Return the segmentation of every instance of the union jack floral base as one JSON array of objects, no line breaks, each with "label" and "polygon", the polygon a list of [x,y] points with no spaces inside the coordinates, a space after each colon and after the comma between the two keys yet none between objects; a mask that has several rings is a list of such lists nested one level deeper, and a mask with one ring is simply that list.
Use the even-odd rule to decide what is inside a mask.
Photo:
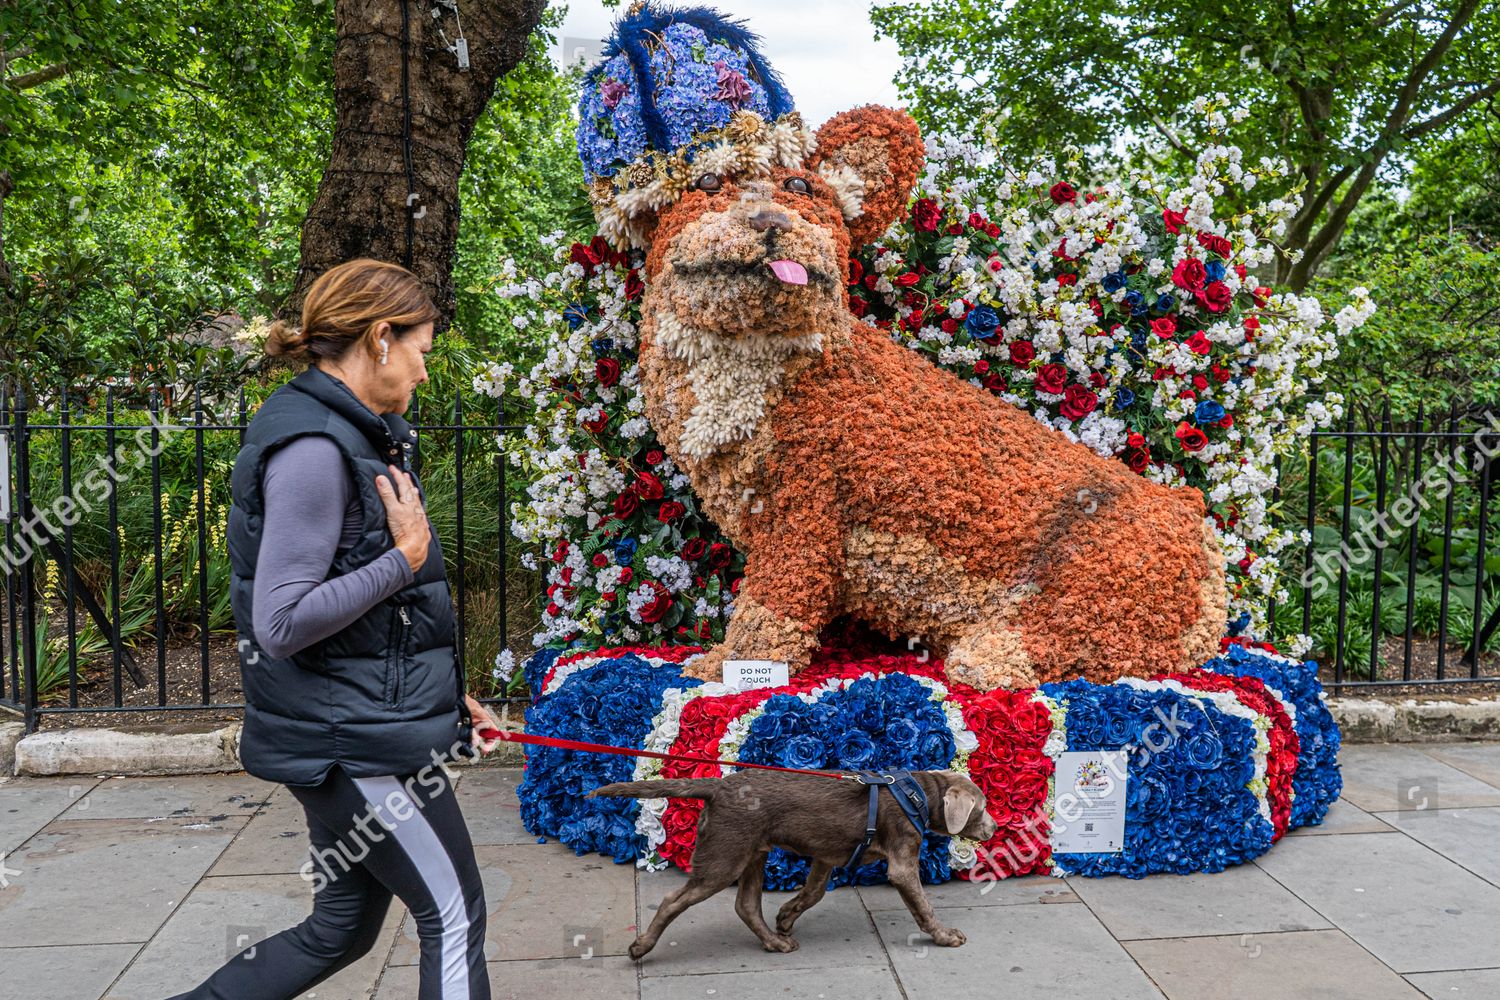
[{"label": "union jack floral base", "polygon": [[[1259,856],[1291,828],[1319,824],[1342,787],[1336,758],[1341,738],[1316,677],[1317,666],[1226,639],[1220,656],[1192,671],[1100,685],[1076,680],[1025,691],[976,691],[945,679],[940,661],[828,646],[786,686],[743,691],[681,675],[681,666],[697,647],[630,647],[538,652],[524,666],[536,699],[526,714],[528,732],[628,747],[802,768],[949,769],[966,772],[983,789],[1000,831],[986,844],[929,832],[920,858],[924,882],[997,879],[1022,874],[1087,875],[1216,872]],[[519,789],[521,816],[529,832],[561,840],[580,854],[598,851],[648,869],[689,866],[701,802],[679,799],[588,799],[589,790],[612,781],[721,775],[728,767],[528,746],[526,775]],[[1054,763],[1064,750],[1127,750],[1125,847],[1121,853],[1052,854],[1048,836],[1057,802]],[[807,860],[775,849],[767,861],[767,888],[794,889],[806,878]],[[834,871],[831,886],[885,882],[885,861]]]}]

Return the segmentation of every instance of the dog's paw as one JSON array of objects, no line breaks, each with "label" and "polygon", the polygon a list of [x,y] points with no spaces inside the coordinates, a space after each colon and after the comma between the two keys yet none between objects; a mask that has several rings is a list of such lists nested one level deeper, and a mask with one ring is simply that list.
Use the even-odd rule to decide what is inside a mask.
[{"label": "dog's paw", "polygon": [[765,950],[773,952],[788,953],[798,950],[799,944],[795,938],[783,935],[774,937],[764,943]]},{"label": "dog's paw", "polygon": [[935,944],[944,947],[957,947],[966,943],[966,937],[961,931],[951,928],[939,928],[932,933]]},{"label": "dog's paw", "polygon": [[788,935],[793,928],[795,921],[795,917],[789,917],[778,915],[775,925],[777,933],[781,935]]},{"label": "dog's paw", "polygon": [[639,961],[643,956],[651,950],[651,946],[643,943],[642,939],[638,939],[630,945],[627,950],[629,957],[633,960]]}]

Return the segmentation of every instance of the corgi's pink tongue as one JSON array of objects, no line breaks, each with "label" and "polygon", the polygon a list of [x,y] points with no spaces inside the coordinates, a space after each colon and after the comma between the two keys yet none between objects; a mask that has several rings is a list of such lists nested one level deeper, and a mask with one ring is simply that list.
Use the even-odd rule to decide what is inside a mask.
[{"label": "corgi's pink tongue", "polygon": [[804,266],[793,260],[782,259],[769,262],[770,268],[779,280],[785,283],[797,285],[807,285],[808,277],[807,272]]}]

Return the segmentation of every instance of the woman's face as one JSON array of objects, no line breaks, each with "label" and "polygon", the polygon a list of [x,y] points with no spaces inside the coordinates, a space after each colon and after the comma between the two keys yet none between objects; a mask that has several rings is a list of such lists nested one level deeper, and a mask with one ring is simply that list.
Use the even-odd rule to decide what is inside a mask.
[{"label": "woman's face", "polygon": [[387,364],[376,366],[371,393],[379,403],[378,413],[405,413],[417,386],[428,381],[425,356],[432,348],[434,325],[430,322],[412,328],[399,338],[388,332],[382,334],[390,345]]}]

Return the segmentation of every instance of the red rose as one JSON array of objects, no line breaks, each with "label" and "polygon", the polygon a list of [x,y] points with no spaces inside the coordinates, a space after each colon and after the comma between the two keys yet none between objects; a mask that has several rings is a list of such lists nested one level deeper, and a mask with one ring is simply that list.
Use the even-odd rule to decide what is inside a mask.
[{"label": "red rose", "polygon": [[1232,245],[1229,240],[1224,237],[1209,233],[1199,232],[1196,236],[1198,243],[1206,249],[1227,260],[1232,255]]},{"label": "red rose", "polygon": [[1195,452],[1202,449],[1207,443],[1207,438],[1203,431],[1190,425],[1184,420],[1177,427],[1174,433],[1186,452]]},{"label": "red rose", "polygon": [[599,553],[596,553],[591,560],[593,565],[600,568],[607,566],[609,561],[607,556],[603,552]]},{"label": "red rose", "polygon": [[972,212],[968,217],[968,223],[971,227],[983,229],[987,224],[987,220],[980,213]]},{"label": "red rose", "polygon": [[1001,375],[992,373],[986,376],[982,381],[983,387],[992,392],[1004,392],[1008,387],[1006,380]]},{"label": "red rose", "polygon": [[918,199],[912,210],[912,217],[915,228],[919,231],[926,232],[935,232],[941,219],[941,213],[935,201],[928,198]]},{"label": "red rose", "polygon": [[609,387],[613,386],[618,382],[621,372],[621,367],[617,360],[610,358],[602,358],[597,361],[595,367],[596,377],[602,386]]},{"label": "red rose", "polygon": [[1164,224],[1168,232],[1175,235],[1180,233],[1182,227],[1185,223],[1185,213],[1164,210],[1162,216]]},{"label": "red rose", "polygon": [[702,558],[708,550],[708,544],[703,538],[693,538],[685,541],[680,552],[681,557],[687,561],[694,562]]},{"label": "red rose", "polygon": [[951,335],[957,332],[959,325],[958,320],[950,316],[941,321],[940,326],[943,331]]},{"label": "red rose", "polygon": [[1193,257],[1186,257],[1175,266],[1171,278],[1172,282],[1179,287],[1188,290],[1196,290],[1202,288],[1207,278],[1206,268],[1202,261]]},{"label": "red rose", "polygon": [[1164,339],[1171,339],[1177,331],[1177,322],[1175,317],[1168,316],[1152,320],[1150,326],[1153,333]]},{"label": "red rose", "polygon": [[1238,277],[1243,281],[1247,276],[1248,269],[1246,265],[1242,264],[1236,264],[1232,268]]},{"label": "red rose", "polygon": [[642,500],[650,500],[661,499],[664,495],[664,488],[659,478],[651,472],[641,471],[634,485],[634,490]]},{"label": "red rose", "polygon": [[1257,286],[1252,293],[1252,297],[1256,305],[1260,307],[1264,307],[1272,293],[1272,289],[1262,286]]},{"label": "red rose", "polygon": [[624,567],[620,570],[618,586],[623,586],[629,583],[633,578],[633,569],[630,567]]},{"label": "red rose", "polygon": [[640,609],[641,620],[646,623],[655,623],[661,620],[671,608],[673,602],[669,592],[663,584],[653,581],[648,584],[654,592],[652,599]]},{"label": "red rose", "polygon": [[643,294],[644,288],[644,283],[635,270],[629,272],[626,280],[625,289],[626,298],[630,301],[635,301]]},{"label": "red rose", "polygon": [[1127,452],[1126,462],[1128,467],[1137,474],[1144,474],[1149,466],[1150,458],[1149,451],[1144,449],[1132,449]]},{"label": "red rose", "polygon": [[632,489],[628,488],[616,497],[613,507],[615,517],[621,520],[628,520],[639,508],[639,499]]},{"label": "red rose", "polygon": [[1049,189],[1049,195],[1055,204],[1074,203],[1077,195],[1076,190],[1066,182],[1058,182]]},{"label": "red rose", "polygon": [[1205,333],[1201,330],[1194,333],[1186,342],[1186,344],[1192,352],[1202,355],[1210,354],[1211,348],[1211,344],[1206,337]]},{"label": "red rose", "polygon": [[582,425],[585,429],[595,434],[599,434],[603,432],[609,419],[609,414],[606,412],[601,415],[599,419],[583,422]]},{"label": "red rose", "polygon": [[1034,345],[1029,341],[1021,340],[1013,342],[1010,346],[1010,358],[1013,363],[1019,365],[1028,365],[1035,357]]},{"label": "red rose", "polygon": [[1095,409],[1097,405],[1097,397],[1095,393],[1079,385],[1073,385],[1066,388],[1064,401],[1060,408],[1061,414],[1071,420],[1079,420]]},{"label": "red rose", "polygon": [[708,565],[710,569],[716,571],[728,566],[732,558],[732,551],[728,545],[716,542],[711,545],[708,552]]},{"label": "red rose", "polygon": [[985,228],[986,234],[992,238],[998,238],[1001,233],[1001,229],[999,225],[995,223],[989,223]]},{"label": "red rose", "polygon": [[731,582],[730,589],[731,594],[737,596],[740,590],[743,579],[743,577],[737,577]]},{"label": "red rose", "polygon": [[1211,313],[1218,313],[1227,308],[1232,298],[1232,292],[1224,282],[1211,282],[1204,288],[1194,292],[1195,299]]},{"label": "red rose", "polygon": [[1092,389],[1103,389],[1107,384],[1107,378],[1100,372],[1092,372],[1089,376],[1089,384]]},{"label": "red rose", "polygon": [[1065,273],[1058,276],[1057,280],[1059,287],[1067,287],[1075,285],[1077,281],[1077,274]]},{"label": "red rose", "polygon": [[1226,415],[1220,420],[1216,422],[1216,426],[1221,428],[1228,429],[1232,427],[1234,422],[1233,415],[1226,413]]},{"label": "red rose", "polygon": [[1145,447],[1145,440],[1144,436],[1137,432],[1130,432],[1127,436],[1127,447],[1134,449],[1140,449]]},{"label": "red rose", "polygon": [[893,283],[898,286],[905,287],[912,287],[920,281],[920,275],[914,271],[900,274],[893,279]]},{"label": "red rose", "polygon": [[556,562],[562,562],[566,557],[569,550],[568,542],[564,541],[558,544],[552,555],[552,560]]},{"label": "red rose", "polygon": [[868,303],[860,297],[856,296],[850,296],[849,303],[849,308],[852,314],[858,317],[863,317],[868,309]]},{"label": "red rose", "polygon": [[667,500],[662,503],[657,514],[658,520],[663,523],[667,523],[684,515],[687,510],[683,504],[674,500]]},{"label": "red rose", "polygon": [[1192,380],[1196,388],[1200,390],[1204,390],[1208,388],[1208,382],[1207,378],[1200,374],[1194,375]]},{"label": "red rose", "polygon": [[587,272],[600,263],[601,257],[591,246],[575,242],[570,249],[570,261],[582,265]]},{"label": "red rose", "polygon": [[561,610],[556,603],[549,603],[546,610],[548,616],[557,617],[561,612]]},{"label": "red rose", "polygon": [[1068,373],[1062,364],[1052,363],[1043,366],[1038,372],[1036,384],[1039,390],[1047,393],[1058,394],[1063,393],[1066,383]]},{"label": "red rose", "polygon": [[600,599],[605,602],[610,603],[616,600],[616,591],[606,591],[600,593]]},{"label": "red rose", "polygon": [[664,458],[663,452],[657,449],[652,449],[645,454],[645,461],[650,465],[656,465],[661,463]]}]

